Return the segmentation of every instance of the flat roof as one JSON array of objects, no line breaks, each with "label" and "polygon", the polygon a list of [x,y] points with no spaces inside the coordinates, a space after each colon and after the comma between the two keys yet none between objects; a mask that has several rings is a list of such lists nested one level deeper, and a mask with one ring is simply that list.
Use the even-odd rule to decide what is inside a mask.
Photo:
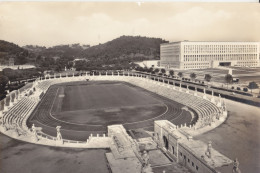
[{"label": "flat roof", "polygon": [[212,42],[223,43],[256,43],[260,44],[260,40],[259,42],[257,41],[191,41],[185,40],[183,41],[179,41],[166,43],[162,43],[161,45],[174,44],[184,42],[195,42],[200,43],[211,42],[214,43]]}]

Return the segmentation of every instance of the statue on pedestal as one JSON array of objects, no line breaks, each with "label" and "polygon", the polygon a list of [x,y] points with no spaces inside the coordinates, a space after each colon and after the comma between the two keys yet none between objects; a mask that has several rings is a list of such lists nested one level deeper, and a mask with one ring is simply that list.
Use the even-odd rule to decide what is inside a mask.
[{"label": "statue on pedestal", "polygon": [[8,129],[4,121],[2,121],[2,124],[4,132],[8,131]]},{"label": "statue on pedestal", "polygon": [[37,131],[35,126],[34,123],[32,126],[32,130],[33,134],[32,139],[35,143],[36,142],[39,140],[38,137]]},{"label": "statue on pedestal", "polygon": [[211,143],[213,142],[209,141],[208,143],[207,152],[206,150],[205,155],[209,158],[211,158],[211,153],[212,155],[211,149],[212,151],[212,147]]},{"label": "statue on pedestal", "polygon": [[207,99],[206,95],[206,91],[204,87],[204,89],[203,92],[204,90],[203,99]]},{"label": "statue on pedestal", "polygon": [[60,132],[60,130],[61,126],[57,126],[56,128],[57,130],[57,134],[56,143],[61,144],[63,144],[63,141],[62,136]]},{"label": "statue on pedestal", "polygon": [[13,135],[15,138],[20,136],[19,133],[17,126],[17,124],[14,124],[14,130]]},{"label": "statue on pedestal", "polygon": [[141,155],[142,159],[143,162],[142,163],[141,173],[153,173],[151,166],[149,163],[149,153],[148,155],[147,151],[144,150],[142,156]]},{"label": "statue on pedestal", "polygon": [[241,173],[240,169],[238,168],[239,164],[238,159],[236,158],[233,163],[233,166],[232,173]]}]

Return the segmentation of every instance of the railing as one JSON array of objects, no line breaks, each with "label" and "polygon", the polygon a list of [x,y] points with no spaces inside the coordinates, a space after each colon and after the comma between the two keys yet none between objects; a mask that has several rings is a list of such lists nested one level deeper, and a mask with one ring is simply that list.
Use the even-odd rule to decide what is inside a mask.
[{"label": "railing", "polygon": [[[116,77],[121,77],[125,76],[132,77],[138,77],[147,78],[148,75],[136,73],[130,72],[120,72],[116,73],[113,73],[113,76]],[[104,74],[106,73],[100,73],[98,74],[93,74],[89,76],[90,75],[86,76],[79,76],[74,78],[78,78],[91,77],[93,76],[94,77],[103,76],[107,76],[108,74],[109,73]],[[44,138],[45,137],[47,139],[55,140],[56,138],[52,136],[51,136],[43,133],[39,134]],[[63,141],[66,143],[86,143],[81,141],[76,141],[64,139]],[[50,85],[52,85],[56,83],[60,83],[64,81],[58,81],[54,83],[51,82],[46,84],[48,89]],[[25,120],[26,121],[29,117],[29,115],[28,115]],[[199,116],[201,114],[197,111],[196,111]],[[196,125],[199,122],[201,121],[197,121]],[[72,79],[70,76],[68,79]],[[46,81],[47,80],[43,80],[42,82]],[[162,81],[158,80],[161,82],[164,82]],[[174,84],[176,83],[171,83]],[[160,79],[162,79],[161,77]]]}]

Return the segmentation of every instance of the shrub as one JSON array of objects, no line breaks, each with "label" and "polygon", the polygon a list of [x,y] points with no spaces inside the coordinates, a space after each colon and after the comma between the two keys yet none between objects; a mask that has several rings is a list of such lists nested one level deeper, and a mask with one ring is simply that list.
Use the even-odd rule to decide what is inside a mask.
[{"label": "shrub", "polygon": [[237,90],[241,90],[241,88],[239,87],[237,87]]},{"label": "shrub", "polygon": [[248,88],[243,88],[244,93],[245,92],[248,92]]},{"label": "shrub", "polygon": [[232,86],[231,89],[234,89],[234,86]]}]

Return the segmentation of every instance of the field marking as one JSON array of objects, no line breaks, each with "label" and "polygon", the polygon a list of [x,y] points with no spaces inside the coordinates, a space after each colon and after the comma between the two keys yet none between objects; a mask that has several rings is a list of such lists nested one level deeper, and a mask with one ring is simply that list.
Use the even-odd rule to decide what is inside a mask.
[{"label": "field marking", "polygon": [[[152,97],[158,101],[159,102],[158,104],[159,106],[159,103],[165,106],[163,107],[166,107],[166,111],[161,114],[158,116],[148,119],[134,122],[124,123],[121,125],[130,124],[134,124],[138,123],[152,120],[158,118],[162,116],[168,112],[168,107],[163,101],[159,100],[153,96],[152,95],[148,95],[148,93],[144,92],[142,93],[146,95],[147,96]],[[49,113],[51,117],[58,121],[70,124],[78,125],[91,126],[98,127],[102,127],[105,125],[101,125],[85,124],[69,122],[58,119],[53,116],[51,112],[52,112],[52,109],[58,93],[59,87],[58,90],[56,92],[54,100],[52,104],[52,106]],[[120,83],[121,86],[121,84],[123,85],[131,89],[137,90],[134,87],[127,85],[123,83]],[[148,104],[147,106],[151,105],[155,105],[153,104]],[[147,91],[146,89],[142,88],[140,89],[143,89]],[[119,85],[118,83],[117,85]],[[133,86],[135,86],[134,84]],[[112,108],[114,108],[113,106]],[[88,110],[87,108],[86,110]]]},{"label": "field marking", "polygon": [[88,111],[95,111],[97,110],[106,111],[106,109],[118,109],[131,108],[135,108],[146,107],[157,106],[161,106],[166,107],[163,104],[165,103],[155,103],[153,104],[146,104],[138,106],[139,105],[135,106],[126,106],[110,107],[98,108],[82,109],[77,110],[65,111],[61,111],[57,114],[64,113],[74,113]]},{"label": "field marking", "polygon": [[139,121],[128,123],[121,124],[123,125],[130,124],[134,124],[147,121],[152,120],[156,118],[160,117],[167,113],[169,109],[168,110],[168,106],[164,103],[162,104],[166,107],[166,111],[160,115],[156,117],[144,120],[140,121]]},{"label": "field marking", "polygon": [[[56,92],[55,97],[53,100],[51,108],[49,111],[49,115],[54,119],[58,121],[63,122],[69,124],[80,125],[82,125],[80,126],[85,125],[85,126],[89,124],[84,124],[76,123],[68,122],[58,119],[51,115],[53,114],[51,113],[53,108],[54,103],[58,94],[59,88],[58,88]],[[104,126],[102,125],[88,125],[91,126],[97,127],[100,126]]]},{"label": "field marking", "polygon": [[[105,131],[88,131],[84,130],[84,131],[77,130],[73,130],[69,129],[71,130],[67,129],[62,129],[61,127],[61,130],[66,131],[80,132],[107,132]],[[44,124],[41,122],[37,120],[36,119],[37,123],[38,123],[44,126],[54,129],[56,129],[56,127],[54,127]]]},{"label": "field marking", "polygon": [[[55,97],[52,103],[51,109],[50,109],[49,113],[52,118],[60,122],[63,122],[67,124],[72,124],[81,126],[81,125],[97,127],[99,126],[104,127],[104,125],[94,125],[88,124],[72,123],[60,120],[52,116],[51,111],[52,111],[55,100],[56,100],[59,89],[59,87],[56,92]],[[119,81],[120,82],[122,82],[122,84],[130,88],[133,87],[134,90],[135,88],[136,87],[146,91],[144,94],[150,96],[154,97],[154,95],[158,96],[162,98],[167,98],[163,96],[162,96],[138,86],[131,84],[131,83]],[[167,105],[161,100],[156,99],[158,98],[154,98],[157,100],[166,107],[166,111],[160,115],[156,117],[145,120],[134,122],[129,123],[125,123],[122,125],[131,124],[129,125],[133,124],[140,123],[152,120],[156,118],[158,118],[162,116],[167,113],[169,109]],[[92,131],[86,130],[82,131],[74,130],[64,129],[60,129],[66,131],[83,132],[107,132],[105,131]],[[36,121],[44,126],[54,129],[57,129],[54,127],[52,127],[46,124],[41,123],[39,120]],[[170,120],[171,121],[181,116],[183,112],[183,109],[182,112],[176,117]],[[139,129],[153,127],[153,125],[151,126],[146,126],[141,128],[137,128]],[[152,93],[152,95],[148,95],[147,91]],[[131,86],[127,85],[129,84],[133,86]],[[175,102],[181,104],[183,103]],[[172,101],[171,98],[170,100]]]}]

